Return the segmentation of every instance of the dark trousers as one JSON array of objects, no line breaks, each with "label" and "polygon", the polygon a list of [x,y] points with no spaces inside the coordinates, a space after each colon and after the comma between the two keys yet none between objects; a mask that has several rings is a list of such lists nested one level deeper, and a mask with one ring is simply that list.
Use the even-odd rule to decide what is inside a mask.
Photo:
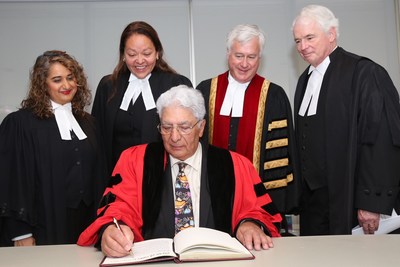
[{"label": "dark trousers", "polygon": [[328,187],[322,187],[315,190],[310,190],[306,184],[303,189],[303,193],[301,202],[300,219],[300,236],[321,235],[330,235],[329,214],[329,204]]}]

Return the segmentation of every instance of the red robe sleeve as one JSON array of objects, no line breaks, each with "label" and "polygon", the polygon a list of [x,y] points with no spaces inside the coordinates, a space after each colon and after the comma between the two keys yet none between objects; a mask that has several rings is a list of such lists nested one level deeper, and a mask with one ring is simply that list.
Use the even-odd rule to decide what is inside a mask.
[{"label": "red robe sleeve", "polygon": [[243,219],[248,219],[250,218],[258,221],[264,224],[268,229],[272,237],[279,237],[280,235],[277,228],[275,227],[273,223],[279,223],[282,219],[279,213],[273,216],[261,208],[262,206],[272,202],[271,197],[267,194],[257,197],[254,190],[254,185],[260,183],[261,179],[250,161],[237,153],[230,151],[234,165],[235,179],[235,194],[232,218],[232,229],[235,229]]},{"label": "red robe sleeve", "polygon": [[89,246],[95,244],[98,239],[98,234],[104,224],[108,224],[113,221],[113,217],[124,223],[132,229],[134,236],[134,242],[143,241],[142,230],[143,223],[142,212],[142,191],[143,163],[144,155],[147,145],[139,145],[128,149],[123,152],[114,169],[113,176],[120,175],[123,180],[118,184],[106,189],[103,195],[104,196],[110,193],[114,194],[116,196],[115,201],[99,209],[97,213],[99,214],[106,209],[103,215],[99,217],[86,229],[82,233],[79,238],[77,244],[83,246]]}]

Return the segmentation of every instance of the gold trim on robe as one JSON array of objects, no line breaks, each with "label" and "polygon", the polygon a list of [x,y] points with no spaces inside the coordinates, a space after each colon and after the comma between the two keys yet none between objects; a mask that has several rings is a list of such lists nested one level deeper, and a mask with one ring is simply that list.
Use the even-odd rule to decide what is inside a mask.
[{"label": "gold trim on robe", "polygon": [[[260,165],[261,149],[266,149],[268,154],[268,150],[288,146],[288,137],[269,141],[265,145],[261,143],[264,127],[264,119],[266,105],[270,83],[268,80],[264,79],[262,84],[258,102],[257,114],[256,118],[254,138],[253,149],[253,158],[252,162],[258,173],[260,173]],[[214,126],[215,110],[218,82],[218,76],[211,79],[210,91],[209,94],[209,107],[213,107],[208,109],[209,114],[208,116],[209,130],[208,134],[209,140],[213,140],[214,132]],[[286,186],[293,181],[293,174],[289,173],[286,177],[276,180],[266,182],[262,182],[266,189],[272,189]],[[289,158],[282,158],[280,159],[264,162],[264,170],[268,170],[276,168],[285,167],[289,165]],[[286,118],[281,120],[273,121],[269,123],[267,132],[270,132],[274,130],[278,130],[289,126]]]},{"label": "gold trim on robe", "polygon": [[281,139],[280,139],[269,141],[266,143],[266,149],[271,149],[281,147],[288,146],[288,138],[283,138]]},{"label": "gold trim on robe", "polygon": [[288,174],[286,178],[273,181],[264,182],[263,184],[264,186],[267,190],[282,187],[286,187],[289,183],[293,181],[293,174],[291,173],[292,174]]},{"label": "gold trim on robe", "polygon": [[[270,82],[268,80],[264,79],[261,89],[260,95],[258,103],[257,115],[255,131],[253,151],[253,164],[258,173],[260,170],[260,160],[261,142],[263,130],[265,107],[267,99]],[[209,101],[209,107],[215,107],[216,96],[218,81],[218,77],[214,77],[211,81]],[[215,108],[209,108],[209,140],[213,140],[213,139]]]},{"label": "gold trim on robe", "polygon": [[288,158],[284,158],[282,159],[274,160],[265,162],[264,165],[264,170],[268,170],[269,169],[283,167],[288,166],[289,162],[289,160]]},{"label": "gold trim on robe", "polygon": [[260,157],[261,143],[263,127],[265,110],[265,106],[267,101],[268,91],[270,83],[269,81],[265,79],[262,86],[260,95],[259,99],[258,110],[254,140],[253,164],[258,172],[261,170],[259,168],[260,164]]},{"label": "gold trim on robe", "polygon": [[284,128],[288,126],[287,121],[287,119],[283,119],[285,120],[274,121],[270,123],[268,127],[268,131],[271,131],[275,129]]},{"label": "gold trim on robe", "polygon": [[209,106],[214,108],[209,108],[208,112],[209,112],[209,136],[209,142],[211,143],[213,139],[214,124],[215,106],[216,96],[218,81],[218,77],[216,77],[211,80],[210,92],[209,101]]}]

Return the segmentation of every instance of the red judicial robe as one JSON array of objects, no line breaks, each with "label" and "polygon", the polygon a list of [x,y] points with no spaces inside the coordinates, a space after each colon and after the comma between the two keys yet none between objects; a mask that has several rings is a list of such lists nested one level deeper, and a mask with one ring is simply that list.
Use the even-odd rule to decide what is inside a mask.
[{"label": "red judicial robe", "polygon": [[[144,240],[143,232],[145,216],[153,209],[156,217],[158,214],[157,205],[149,205],[147,201],[153,201],[147,196],[145,196],[144,189],[149,181],[147,178],[143,178],[146,171],[144,167],[146,163],[144,159],[152,152],[147,149],[154,144],[136,146],[128,149],[123,152],[114,170],[113,176],[121,176],[121,182],[106,190],[103,196],[115,198],[106,205],[98,210],[98,214],[101,214],[96,221],[85,230],[81,235],[78,241],[78,245],[85,246],[95,244],[98,240],[98,234],[103,226],[112,222],[113,217],[129,226],[133,231],[135,238],[135,242]],[[255,220],[266,227],[271,236],[277,237],[279,234],[274,224],[280,222],[281,218],[279,214],[271,215],[259,207],[268,204],[272,202],[267,194],[257,198],[253,189],[253,184],[259,183],[260,179],[256,171],[252,165],[245,157],[233,152],[224,151],[230,156],[233,163],[234,180],[230,177],[234,186],[233,192],[227,192],[233,196],[233,201],[226,201],[222,197],[213,198],[211,195],[211,202],[223,202],[221,203],[212,203],[214,208],[215,206],[227,207],[231,212],[228,214],[214,215],[216,221],[222,221],[226,218],[232,218],[227,222],[228,226],[223,229],[233,235],[239,223],[244,219],[250,218]],[[160,168],[164,169],[165,162],[169,159],[164,150],[160,150],[157,157],[161,155],[161,159],[155,169]],[[214,190],[224,189],[222,193],[229,191],[224,185]],[[221,166],[221,162],[213,162],[222,169],[226,166]],[[146,161],[154,161],[154,157],[149,157]],[[156,177],[156,182],[160,183],[161,177]],[[211,175],[210,167],[206,176]],[[208,154],[216,154],[209,149]],[[151,206],[144,210],[143,206]],[[155,198],[161,198],[158,194]],[[206,151],[203,147],[203,153]],[[203,159],[203,164],[206,164]],[[153,223],[148,220],[148,223]],[[204,176],[202,173],[202,180]]]}]

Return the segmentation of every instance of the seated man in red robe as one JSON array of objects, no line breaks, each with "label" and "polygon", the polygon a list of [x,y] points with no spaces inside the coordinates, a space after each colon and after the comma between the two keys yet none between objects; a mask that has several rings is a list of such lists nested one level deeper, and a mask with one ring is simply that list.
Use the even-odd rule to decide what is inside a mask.
[{"label": "seated man in red robe", "polygon": [[[172,238],[178,232],[175,223],[180,220],[177,216],[181,199],[175,199],[175,179],[180,171],[178,166],[183,162],[186,166],[184,170],[190,192],[189,206],[184,209],[190,216],[186,227],[207,227],[226,232],[234,236],[249,249],[261,250],[273,247],[272,237],[278,237],[279,233],[274,224],[279,224],[281,220],[280,214],[270,214],[260,207],[273,204],[268,194],[257,197],[252,186],[260,182],[260,177],[250,161],[237,153],[199,142],[205,127],[205,110],[204,99],[200,91],[181,85],[170,89],[159,97],[156,104],[160,120],[159,129],[163,142],[134,146],[124,151],[116,165],[111,180],[113,185],[105,191],[97,220],[82,233],[78,241],[78,245],[99,245],[106,256],[120,257],[128,254],[133,242],[162,237]],[[119,222],[121,231],[112,223],[114,218]]]}]

